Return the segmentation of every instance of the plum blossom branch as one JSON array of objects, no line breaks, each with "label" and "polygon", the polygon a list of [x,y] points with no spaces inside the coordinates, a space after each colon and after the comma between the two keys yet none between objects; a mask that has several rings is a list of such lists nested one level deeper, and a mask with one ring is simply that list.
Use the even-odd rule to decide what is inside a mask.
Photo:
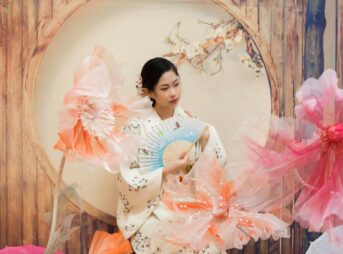
[{"label": "plum blossom branch", "polygon": [[214,75],[222,71],[223,52],[229,53],[234,48],[236,44],[243,42],[246,44],[246,49],[244,53],[239,54],[239,58],[242,63],[253,70],[257,78],[264,70],[264,66],[262,58],[258,51],[255,48],[253,41],[248,33],[236,19],[225,20],[218,23],[206,22],[199,19],[197,23],[208,26],[208,31],[203,41],[189,41],[180,35],[181,20],[172,29],[166,38],[165,42],[171,46],[173,50],[163,55],[166,57],[174,58],[177,65],[179,65],[184,62],[188,62],[190,64],[197,70],[203,72],[207,72],[205,69],[205,61],[211,61],[211,64],[217,68],[209,74]]}]

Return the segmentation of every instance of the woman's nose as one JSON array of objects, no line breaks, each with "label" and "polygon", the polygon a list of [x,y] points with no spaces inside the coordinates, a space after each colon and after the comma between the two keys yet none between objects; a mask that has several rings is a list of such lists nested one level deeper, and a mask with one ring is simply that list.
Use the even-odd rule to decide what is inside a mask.
[{"label": "woman's nose", "polygon": [[175,88],[171,88],[170,90],[170,94],[173,98],[176,94],[176,92]]}]

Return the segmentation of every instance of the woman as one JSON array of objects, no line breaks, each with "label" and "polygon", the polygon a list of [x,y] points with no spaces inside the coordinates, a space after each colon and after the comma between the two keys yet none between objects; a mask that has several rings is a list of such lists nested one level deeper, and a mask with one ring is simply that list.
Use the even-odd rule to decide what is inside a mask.
[{"label": "woman", "polygon": [[[169,174],[178,174],[200,156],[202,150],[207,149],[212,149],[214,150],[221,165],[224,166],[227,158],[222,144],[214,127],[210,125],[207,132],[200,139],[193,150],[187,155],[182,153],[177,160],[160,170],[156,170],[149,173],[144,173],[140,171],[137,157],[131,159],[127,166],[121,169],[117,179],[118,188],[120,197],[118,202],[117,219],[117,223],[119,228],[122,232],[126,239],[130,239],[134,251],[139,254],[148,253],[221,253],[213,244],[206,248],[200,251],[194,251],[185,247],[174,245],[152,236],[156,233],[156,228],[160,221],[171,219],[172,213],[164,205],[160,200],[165,176]],[[141,72],[141,83],[138,87],[141,91],[142,95],[149,96],[152,101],[153,110],[150,114],[141,118],[142,119],[132,121],[124,127],[124,132],[144,136],[151,130],[153,126],[168,118],[176,116],[192,117],[178,105],[181,97],[182,92],[181,81],[177,69],[174,64],[163,58],[154,58],[145,63]]]}]

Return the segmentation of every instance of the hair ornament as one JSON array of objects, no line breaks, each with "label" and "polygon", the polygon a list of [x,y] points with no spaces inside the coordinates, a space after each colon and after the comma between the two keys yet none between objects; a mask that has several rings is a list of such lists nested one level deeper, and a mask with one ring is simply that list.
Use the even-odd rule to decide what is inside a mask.
[{"label": "hair ornament", "polygon": [[142,79],[141,75],[138,75],[136,80],[135,83],[136,83],[137,95],[141,96],[143,97],[147,95],[147,90],[145,87],[144,89],[142,83]]}]

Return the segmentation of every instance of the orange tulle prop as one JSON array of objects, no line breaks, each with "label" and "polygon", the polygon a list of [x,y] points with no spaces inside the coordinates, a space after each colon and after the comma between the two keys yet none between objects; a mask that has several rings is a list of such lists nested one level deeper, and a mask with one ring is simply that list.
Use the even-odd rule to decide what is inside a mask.
[{"label": "orange tulle prop", "polygon": [[235,248],[241,249],[252,238],[256,240],[261,239],[267,239],[271,236],[275,238],[289,236],[287,224],[271,213],[266,213],[259,208],[254,206],[254,195],[238,195],[238,193],[242,193],[241,188],[253,188],[256,190],[255,186],[246,186],[237,185],[236,182],[227,180],[225,176],[225,171],[215,159],[215,155],[207,151],[205,151],[194,166],[188,175],[180,182],[178,177],[174,175],[168,175],[164,186],[163,201],[166,206],[174,212],[174,218],[165,222],[160,223],[156,236],[166,241],[177,245],[184,246],[197,250],[204,248],[212,242],[219,249],[223,251],[228,249]]},{"label": "orange tulle prop", "polygon": [[133,253],[129,240],[125,240],[121,232],[110,234],[106,232],[102,231],[96,231],[95,235],[94,236],[90,247],[89,254],[129,254]]},{"label": "orange tulle prop", "polygon": [[110,53],[103,48],[96,46],[90,56],[86,57],[75,73],[73,88],[64,96],[64,103],[59,115],[59,139],[54,148],[62,151],[69,157],[75,158],[80,158],[94,164],[99,164],[109,171],[115,171],[132,152],[142,140],[137,136],[122,134],[121,129],[129,119],[139,116],[152,111],[151,102],[148,98],[137,97],[129,98],[123,94],[122,90],[124,82],[120,72],[121,68],[113,59]]}]

